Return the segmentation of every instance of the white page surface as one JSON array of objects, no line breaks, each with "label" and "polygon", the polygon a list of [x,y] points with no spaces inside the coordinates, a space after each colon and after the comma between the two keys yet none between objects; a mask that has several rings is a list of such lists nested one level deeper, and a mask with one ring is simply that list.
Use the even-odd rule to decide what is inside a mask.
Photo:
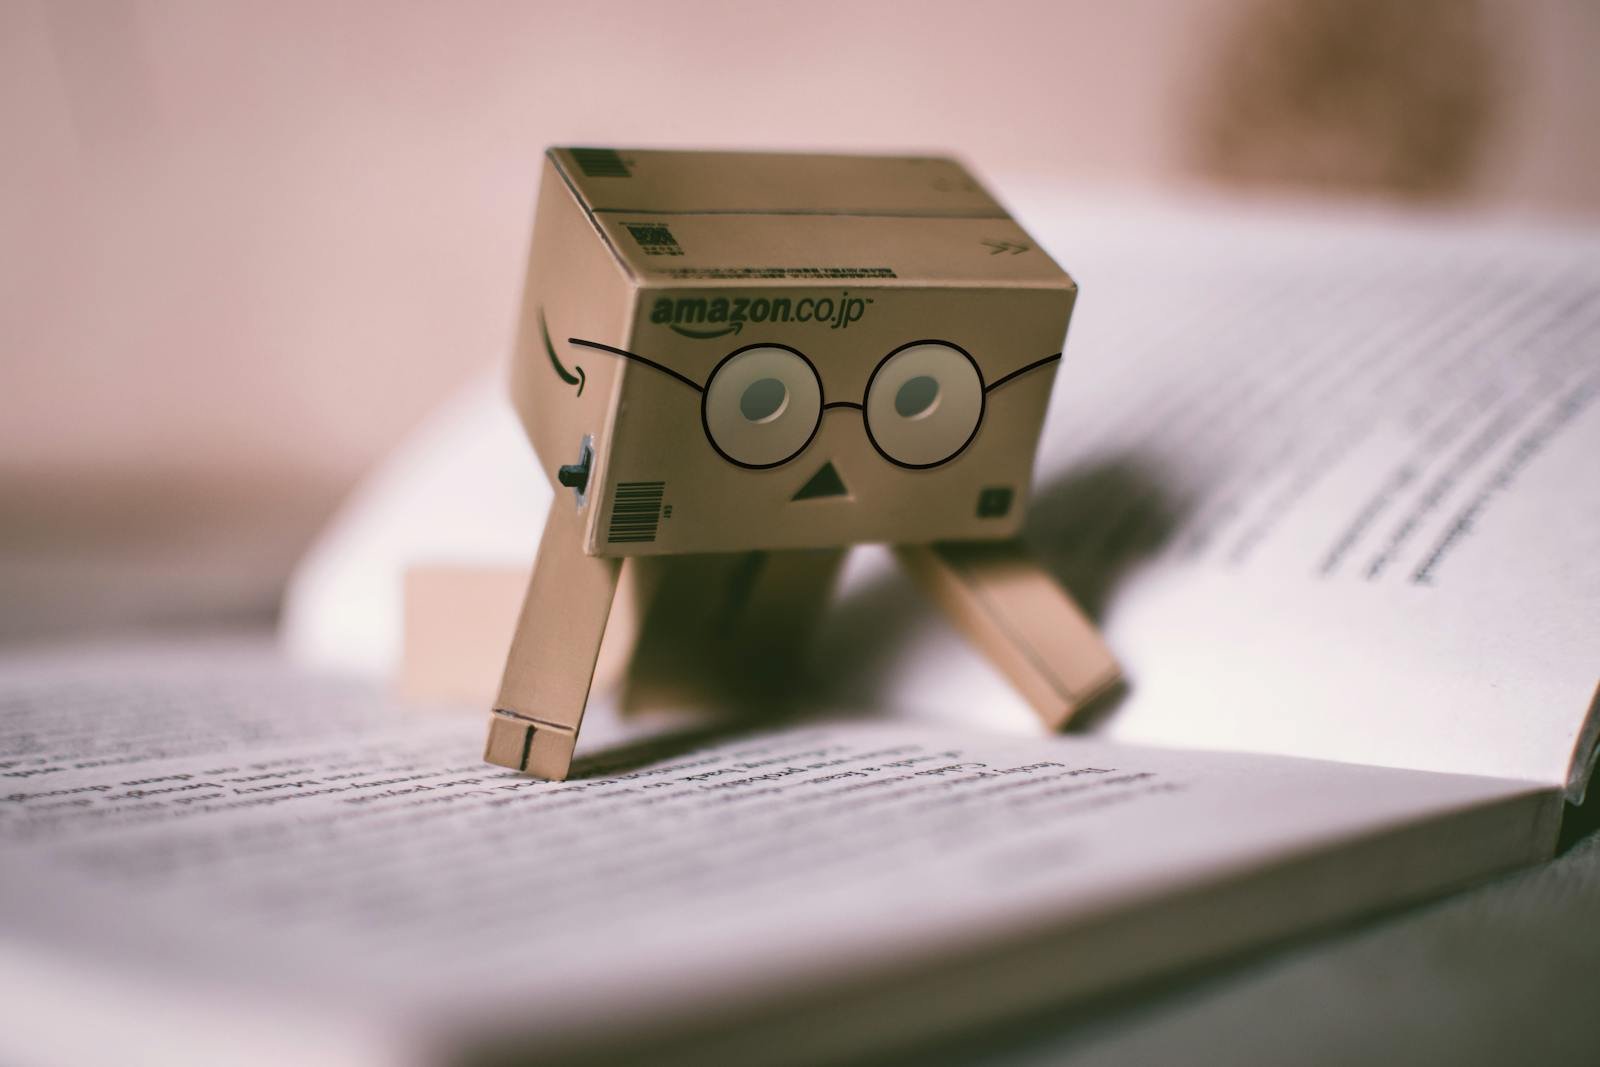
[{"label": "white page surface", "polygon": [[[369,1016],[407,1021],[511,1017],[518,1028],[574,1042],[615,1028],[720,1009],[882,967],[1128,911],[1301,856],[1464,811],[1505,812],[1472,832],[1421,838],[1400,867],[1334,867],[1311,891],[1273,895],[1273,913],[1394,899],[1535,857],[1549,846],[1553,794],[1519,783],[1272,758],[1143,749],[1080,738],[1022,741],[909,726],[811,723],[632,756],[611,748],[619,729],[602,718],[585,733],[576,782],[544,783],[482,765],[478,721],[399,709],[360,687],[296,680],[274,665],[223,650],[0,668],[0,940],[30,949],[68,949],[140,975],[189,975],[213,988],[249,987],[352,1020]],[[1063,959],[1064,978],[1091,987],[1105,960]],[[1164,951],[1137,941],[1118,941],[1120,956]],[[581,758],[583,750],[608,749],[603,764]]]},{"label": "white page surface", "polygon": [[[1132,683],[1129,698],[1088,727],[1101,736],[1169,745],[1266,752],[1551,781],[1581,797],[1595,742],[1589,710],[1600,667],[1600,239],[1508,228],[1465,228],[1384,218],[1328,222],[1143,210],[1097,216],[1042,197],[1014,205],[1047,247],[1074,272],[1082,290],[1046,428],[1028,537],[1042,557],[1102,619]],[[1009,687],[945,625],[920,615],[915,595],[880,556],[854,560],[855,604],[845,599],[819,659],[839,671],[823,688],[840,699],[958,717],[978,705],[993,724],[1029,730],[1029,713]]]}]

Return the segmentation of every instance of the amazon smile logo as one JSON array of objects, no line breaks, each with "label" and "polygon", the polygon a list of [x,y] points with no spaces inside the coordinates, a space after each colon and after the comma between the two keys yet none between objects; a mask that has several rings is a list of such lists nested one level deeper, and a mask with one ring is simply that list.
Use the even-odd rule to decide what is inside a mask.
[{"label": "amazon smile logo", "polygon": [[586,380],[586,374],[581,366],[574,365],[575,373],[568,370],[557,355],[548,330],[542,308],[539,312],[539,323],[544,346],[552,366],[561,380],[567,384],[577,386],[576,396],[581,397]]},{"label": "amazon smile logo", "polygon": [[845,329],[863,317],[872,298],[851,297],[848,291],[842,291],[838,297],[807,297],[796,300],[788,297],[713,297],[657,298],[651,308],[649,320],[652,324],[663,325],[682,336],[697,339],[708,339],[741,333],[746,323],[824,323],[831,329]]}]

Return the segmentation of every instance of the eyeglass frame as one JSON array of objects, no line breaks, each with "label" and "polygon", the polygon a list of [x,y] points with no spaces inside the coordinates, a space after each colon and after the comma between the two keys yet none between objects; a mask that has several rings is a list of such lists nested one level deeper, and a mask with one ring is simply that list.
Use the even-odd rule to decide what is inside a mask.
[{"label": "eyeglass frame", "polygon": [[[981,367],[967,350],[951,341],[940,339],[919,339],[899,345],[880,359],[869,376],[860,402],[844,400],[826,401],[824,384],[815,363],[798,348],[775,342],[754,342],[732,350],[714,366],[704,385],[659,362],[621,348],[570,336],[568,343],[620,356],[666,374],[700,393],[702,430],[708,442],[721,458],[733,465],[748,470],[767,470],[788,464],[801,456],[811,445],[820,430],[823,415],[831,408],[853,408],[861,412],[865,432],[874,449],[888,462],[903,469],[924,470],[942,466],[958,458],[974,441],[985,420],[988,393],[1025,374],[1062,359],[1060,352],[1035,361],[1002,376],[991,383],[985,382]],[[960,447],[944,458],[930,463],[916,464],[900,461],[888,453],[874,436],[866,407],[873,383],[890,360],[901,352],[922,345],[936,345],[954,350],[966,359],[976,374],[980,388],[980,407],[972,431]],[[819,406],[815,423],[805,440],[794,452],[776,462],[756,464],[740,461],[723,450],[711,432],[707,407],[710,384],[724,365],[745,352],[763,348],[779,349],[799,357],[812,373],[823,401]],[[551,359],[559,367],[548,332],[544,329],[544,340]]]}]

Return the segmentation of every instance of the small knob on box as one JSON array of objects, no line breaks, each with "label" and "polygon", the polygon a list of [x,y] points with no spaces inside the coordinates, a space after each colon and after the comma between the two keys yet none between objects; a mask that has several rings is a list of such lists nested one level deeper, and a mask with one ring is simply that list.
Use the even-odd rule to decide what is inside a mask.
[{"label": "small knob on box", "polygon": [[560,465],[557,472],[557,481],[563,486],[574,489],[581,505],[584,500],[589,482],[593,458],[593,451],[590,437],[586,436],[583,440],[579,460],[573,464]]}]

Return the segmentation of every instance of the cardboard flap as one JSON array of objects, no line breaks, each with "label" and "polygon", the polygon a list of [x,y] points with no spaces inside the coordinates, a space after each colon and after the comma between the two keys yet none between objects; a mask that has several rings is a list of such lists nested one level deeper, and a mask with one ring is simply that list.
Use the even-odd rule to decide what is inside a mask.
[{"label": "cardboard flap", "polygon": [[643,213],[599,215],[595,220],[639,282],[649,286],[795,285],[804,283],[859,285],[980,285],[1068,287],[1072,281],[1015,222],[1005,217],[982,219],[764,215],[697,215],[653,216]]},{"label": "cardboard flap", "polygon": [[730,152],[697,152],[578,148],[555,148],[549,153],[591,212],[847,214],[1006,218],[1006,212],[957,161],[945,158]]}]

